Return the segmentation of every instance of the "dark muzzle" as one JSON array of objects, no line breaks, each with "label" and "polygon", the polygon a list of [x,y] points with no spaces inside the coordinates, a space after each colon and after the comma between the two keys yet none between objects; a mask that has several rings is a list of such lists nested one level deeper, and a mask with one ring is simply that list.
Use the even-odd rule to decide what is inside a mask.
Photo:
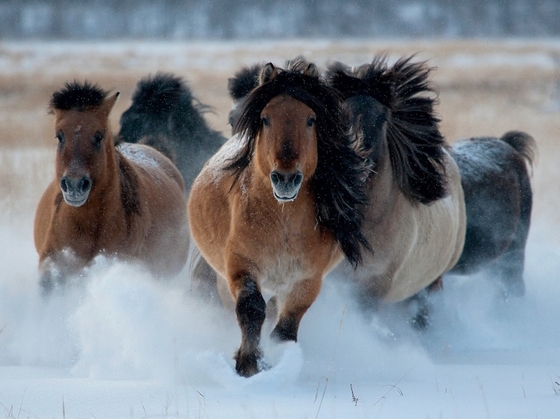
[{"label": "dark muzzle", "polygon": [[63,176],[60,180],[60,186],[65,202],[69,205],[76,207],[82,206],[86,202],[92,187],[92,183],[89,176],[85,175],[86,176],[77,177]]},{"label": "dark muzzle", "polygon": [[296,199],[303,180],[303,175],[301,171],[297,171],[292,173],[285,173],[275,170],[270,173],[270,177],[275,198],[280,202],[292,201]]}]

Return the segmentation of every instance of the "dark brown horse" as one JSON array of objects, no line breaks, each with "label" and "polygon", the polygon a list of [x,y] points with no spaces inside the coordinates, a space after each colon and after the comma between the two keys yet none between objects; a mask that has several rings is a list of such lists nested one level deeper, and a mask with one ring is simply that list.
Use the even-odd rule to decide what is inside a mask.
[{"label": "dark brown horse", "polygon": [[288,70],[282,70],[269,63],[261,71],[259,85],[246,100],[236,129],[237,135],[231,138],[205,166],[193,185],[188,206],[192,235],[205,258],[218,273],[222,288],[227,288],[233,301],[242,335],[241,345],[236,355],[236,370],[242,377],[259,373],[261,354],[259,347],[261,328],[265,318],[266,304],[261,292],[268,291],[277,298],[279,316],[271,337],[279,341],[296,340],[300,321],[319,293],[323,277],[345,256],[354,266],[361,261],[361,246],[370,247],[361,233],[362,209],[366,199],[361,180],[364,169],[363,161],[355,152],[344,133],[340,95],[321,80],[314,64],[303,63]]},{"label": "dark brown horse", "polygon": [[156,75],[144,77],[138,82],[132,97],[132,105],[121,115],[120,122],[119,141],[134,143],[141,143],[150,145],[169,157],[177,166],[183,177],[187,195],[194,180],[206,162],[223,144],[227,140],[220,133],[210,128],[204,117],[204,113],[208,111],[209,107],[200,103],[193,95],[189,87],[184,80],[172,74],[158,73]]},{"label": "dark brown horse", "polygon": [[56,155],[56,176],[44,193],[37,207],[34,231],[35,246],[39,254],[39,265],[42,285],[46,292],[69,277],[78,273],[98,255],[141,262],[155,275],[164,276],[177,274],[185,264],[189,240],[185,193],[181,175],[169,159],[150,147],[142,145],[124,144],[115,148],[108,118],[119,94],[108,96],[108,92],[88,83],[72,82],[53,94],[49,107],[55,117],[55,135],[58,143]]},{"label": "dark brown horse", "polygon": [[369,199],[363,226],[364,234],[373,247],[374,253],[366,255],[357,270],[346,274],[360,288],[359,296],[366,306],[371,306],[380,301],[395,302],[407,299],[427,287],[439,284],[443,275],[456,265],[463,248],[466,226],[465,206],[459,169],[450,154],[438,127],[440,123],[434,112],[435,99],[429,81],[430,68],[424,63],[413,63],[409,57],[398,61],[390,67],[385,58],[381,57],[369,64],[353,70],[338,62],[330,67],[327,75],[331,85],[343,94],[349,133],[358,152],[367,162],[370,168],[369,176],[365,181]]},{"label": "dark brown horse", "polygon": [[530,226],[532,203],[532,194],[529,169],[533,162],[536,146],[534,139],[526,133],[515,131],[504,133],[501,138],[491,137],[480,137],[467,139],[455,142],[452,147],[452,154],[459,167],[465,196],[467,215],[467,230],[464,249],[457,264],[451,272],[458,274],[470,274],[487,267],[501,282],[504,298],[523,295],[525,288],[523,276],[526,244]]}]

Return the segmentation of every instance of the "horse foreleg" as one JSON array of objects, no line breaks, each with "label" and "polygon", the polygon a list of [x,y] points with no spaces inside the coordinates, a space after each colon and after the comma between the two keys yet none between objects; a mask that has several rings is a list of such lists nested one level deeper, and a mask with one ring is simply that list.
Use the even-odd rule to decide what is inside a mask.
[{"label": "horse foreleg", "polygon": [[39,264],[40,285],[42,294],[45,296],[53,292],[55,288],[66,283],[66,282],[71,276],[79,274],[86,264],[86,263],[83,259],[76,256],[72,251],[66,249],[56,253],[51,256],[47,256],[42,259]]},{"label": "horse foreleg", "polygon": [[236,370],[239,375],[246,377],[252,376],[260,371],[259,364],[262,354],[259,346],[261,330],[265,319],[266,311],[266,303],[255,281],[248,274],[236,280],[234,284],[239,286],[238,290],[232,289],[234,297],[236,295],[236,312],[238,323],[241,329],[242,339],[241,345],[235,356],[236,364]]},{"label": "horse foreleg", "polygon": [[271,338],[279,342],[286,341],[297,341],[297,335],[300,322],[303,316],[318,296],[321,286],[321,278],[315,278],[297,282],[288,295],[281,308],[278,321],[271,334]]}]

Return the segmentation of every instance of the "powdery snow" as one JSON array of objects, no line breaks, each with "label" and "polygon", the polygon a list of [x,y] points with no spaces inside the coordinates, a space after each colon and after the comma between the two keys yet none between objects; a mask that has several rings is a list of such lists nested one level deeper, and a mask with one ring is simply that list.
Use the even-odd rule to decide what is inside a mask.
[{"label": "powdery snow", "polygon": [[[345,289],[335,277],[328,277],[319,298],[303,319],[297,343],[277,345],[264,338],[263,349],[271,369],[245,380],[234,373],[232,356],[239,342],[239,332],[233,314],[198,301],[190,292],[186,274],[164,283],[155,281],[137,267],[111,263],[100,258],[76,284],[48,299],[41,298],[37,284],[36,257],[29,234],[3,225],[0,262],[4,273],[0,286],[0,403],[6,417],[38,418],[51,417],[144,418],[149,417],[210,418],[409,418],[559,418],[560,408],[560,331],[558,327],[560,283],[557,279],[560,266],[560,249],[530,245],[527,266],[527,294],[523,299],[501,303],[490,278],[482,276],[448,278],[443,292],[435,298],[434,325],[427,333],[417,333],[406,324],[408,313],[404,306],[386,306],[373,316],[366,316],[354,307]],[[265,336],[273,326],[266,323]]]}]

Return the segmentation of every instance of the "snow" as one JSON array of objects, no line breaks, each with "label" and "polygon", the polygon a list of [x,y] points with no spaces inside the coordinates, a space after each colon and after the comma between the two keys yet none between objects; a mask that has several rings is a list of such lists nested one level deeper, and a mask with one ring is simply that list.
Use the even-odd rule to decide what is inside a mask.
[{"label": "snow", "polygon": [[[423,334],[408,326],[409,310],[401,305],[389,305],[372,314],[365,314],[355,307],[346,287],[334,275],[327,278],[318,299],[302,320],[297,343],[275,345],[267,337],[274,325],[266,323],[262,347],[270,369],[248,379],[236,376],[232,357],[241,339],[233,314],[200,301],[192,294],[187,271],[168,281],[157,281],[137,267],[98,258],[94,266],[65,290],[44,299],[38,285],[37,256],[33,246],[32,212],[39,196],[22,181],[0,200],[0,417],[17,418],[360,418],[560,419],[560,242],[554,234],[559,228],[545,219],[534,219],[526,257],[526,295],[521,299],[501,301],[491,277],[481,274],[470,277],[447,277],[442,291],[434,299],[433,325]],[[177,66],[187,65],[218,68],[228,72],[240,66],[227,52],[236,49],[239,43],[199,42],[188,43],[109,44],[55,43],[1,43],[0,69],[5,75],[39,71],[56,75],[69,61],[52,59],[58,54],[71,57],[72,65],[81,68],[87,54],[126,55],[126,65],[149,62],[146,73],[172,61]],[[7,172],[50,163],[53,151],[27,150],[25,155],[6,149],[2,151],[2,167]],[[478,67],[512,61],[507,52],[492,59],[490,53],[480,62],[478,57],[451,53],[450,61],[437,57],[436,65],[466,67],[475,74]],[[282,62],[289,54],[270,41],[250,44],[253,54]],[[534,65],[548,69],[551,64],[546,56],[532,51],[521,53],[516,67]],[[341,50],[335,58],[353,64],[370,58],[371,52],[344,51],[354,43],[337,43]],[[48,164],[49,175],[28,175],[33,185],[44,184],[55,169]],[[292,46],[305,52],[310,43],[298,39]],[[313,42],[314,50],[332,45],[329,41]],[[558,40],[545,41],[545,45],[557,52]],[[103,61],[90,63],[103,72]],[[325,52],[321,63],[332,57]],[[513,41],[515,45],[525,45],[524,41]],[[555,184],[546,178],[550,190]],[[244,58],[251,64],[253,55]]]},{"label": "snow", "polygon": [[[447,278],[444,290],[434,301],[433,326],[425,333],[416,332],[406,324],[408,312],[404,307],[389,305],[370,317],[354,307],[342,283],[332,276],[326,279],[321,295],[303,319],[297,343],[277,345],[264,338],[263,349],[271,369],[245,380],[234,373],[232,356],[239,342],[239,332],[233,315],[220,308],[204,304],[191,294],[185,274],[166,282],[158,282],[136,267],[101,259],[69,288],[48,298],[41,297],[37,282],[36,259],[29,232],[3,225],[0,262],[4,274],[0,286],[0,405],[5,417],[40,418],[50,417],[143,418],[151,417],[206,418],[351,418],[453,417],[460,418],[559,418],[560,410],[560,339],[557,271],[560,267],[560,249],[544,245],[530,245],[526,270],[527,294],[523,299],[504,302],[496,298],[497,290],[485,275]],[[266,324],[266,336],[273,325]]]}]

